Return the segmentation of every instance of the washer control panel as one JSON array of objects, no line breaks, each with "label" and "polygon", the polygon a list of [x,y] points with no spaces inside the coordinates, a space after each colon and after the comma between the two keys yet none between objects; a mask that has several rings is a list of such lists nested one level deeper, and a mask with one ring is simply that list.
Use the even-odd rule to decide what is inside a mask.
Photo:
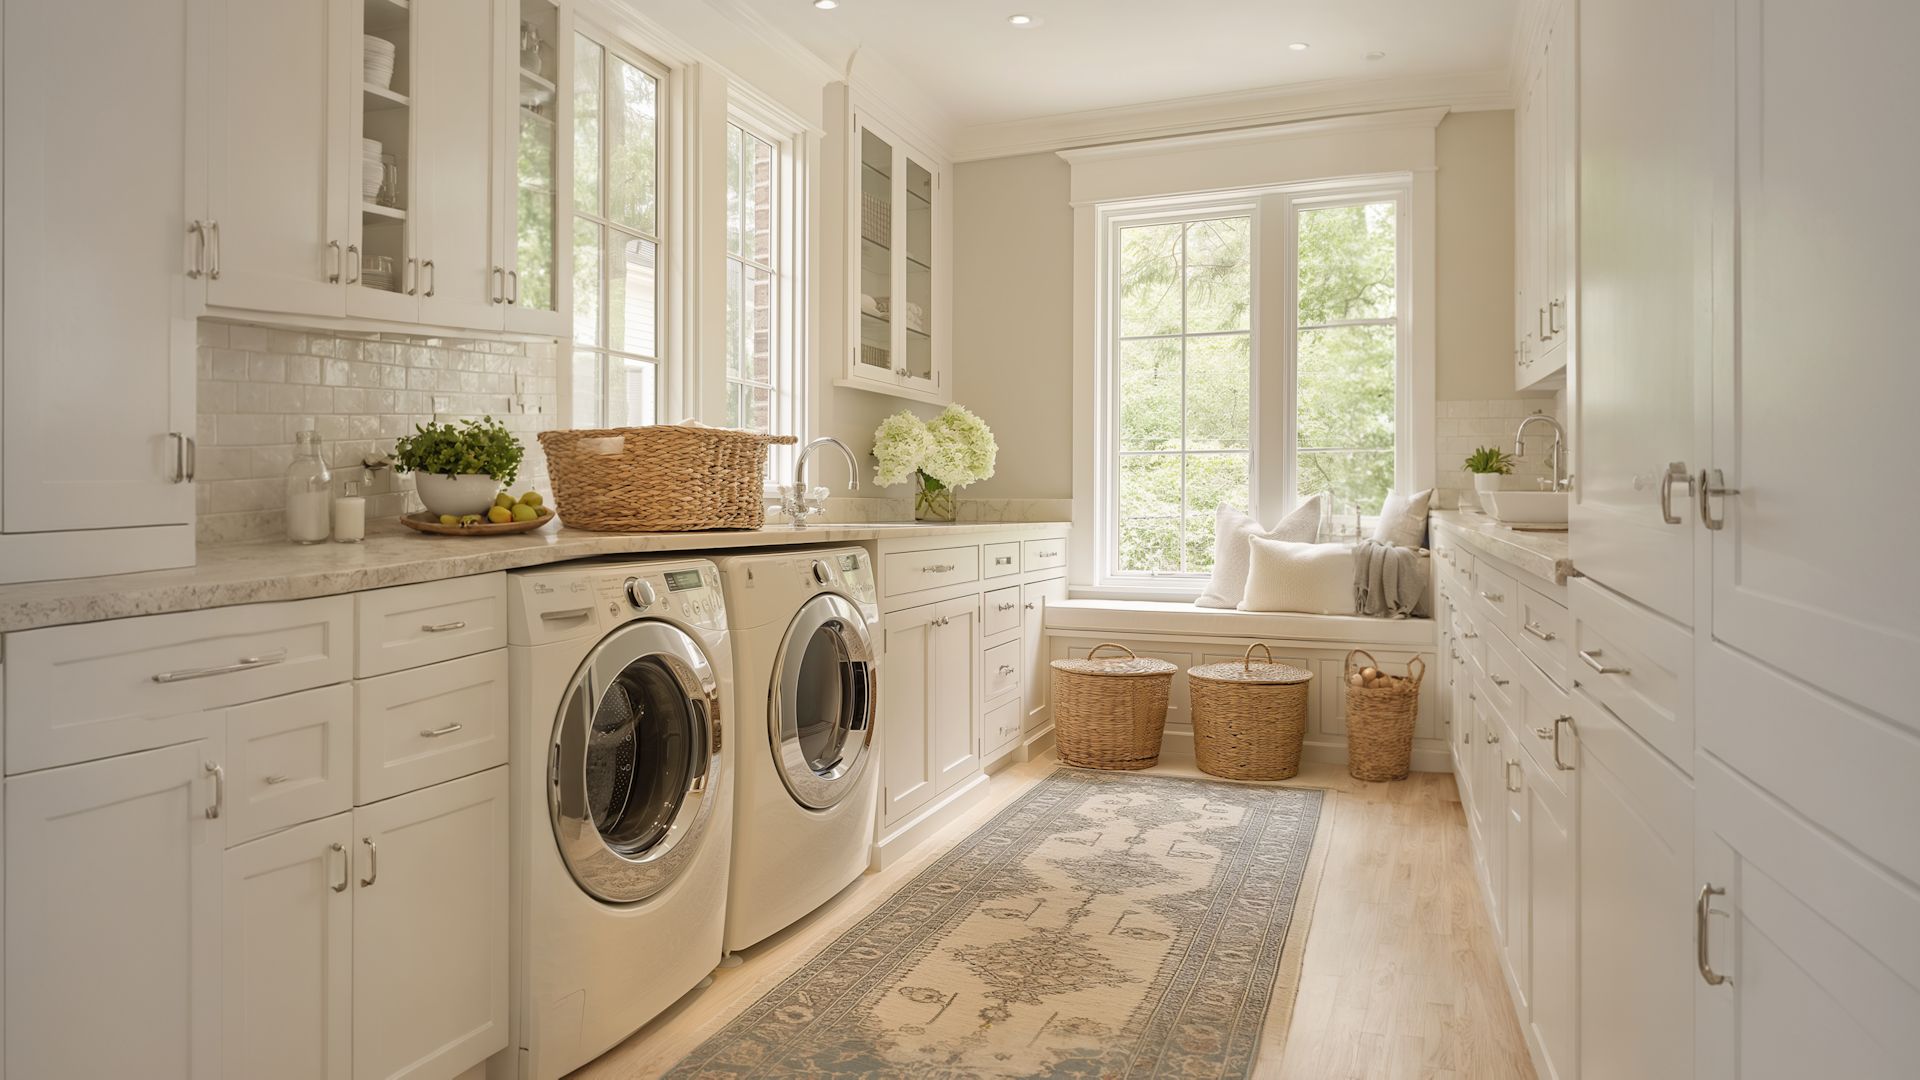
[{"label": "washer control panel", "polygon": [[594,577],[594,590],[598,604],[611,624],[641,616],[664,617],[707,628],[720,629],[725,628],[725,610],[717,571],[709,562],[690,563],[640,567],[627,566]]},{"label": "washer control panel", "polygon": [[835,549],[796,555],[791,564],[803,585],[812,591],[838,590],[864,603],[876,603],[876,590],[869,553],[862,549]]}]

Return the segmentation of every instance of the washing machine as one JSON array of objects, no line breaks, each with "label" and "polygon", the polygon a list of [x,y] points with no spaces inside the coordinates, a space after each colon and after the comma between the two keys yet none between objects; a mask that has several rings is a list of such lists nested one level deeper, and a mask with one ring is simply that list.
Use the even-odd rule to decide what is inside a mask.
[{"label": "washing machine", "polygon": [[552,1080],[605,1052],[703,981],[721,958],[732,827],[732,658],[718,570],[709,560],[581,561],[509,574],[512,917],[510,976],[514,987],[510,1054],[497,1056],[489,1080]]},{"label": "washing machine", "polygon": [[729,952],[754,944],[818,908],[864,872],[869,863],[878,799],[879,770],[874,761],[878,665],[878,608],[870,554],[861,548],[747,554],[718,558],[729,614],[739,708],[735,742],[735,826],[724,944]]}]

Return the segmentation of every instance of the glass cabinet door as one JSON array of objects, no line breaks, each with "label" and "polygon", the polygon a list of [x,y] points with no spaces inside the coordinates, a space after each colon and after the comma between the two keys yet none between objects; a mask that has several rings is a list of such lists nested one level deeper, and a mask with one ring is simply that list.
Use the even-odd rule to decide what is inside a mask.
[{"label": "glass cabinet door", "polygon": [[896,373],[893,306],[895,292],[893,254],[895,240],[894,191],[894,147],[878,134],[864,127],[859,130],[859,224],[858,287],[859,326],[856,360],[859,371],[881,377]]},{"label": "glass cabinet door", "polygon": [[852,272],[857,330],[850,345],[849,379],[868,388],[923,400],[944,400],[941,312],[943,289],[937,259],[943,235],[940,225],[940,169],[880,128],[856,117],[854,158],[856,203],[851,209],[859,234]]},{"label": "glass cabinet door", "polygon": [[559,237],[556,226],[562,100],[557,91],[561,64],[559,8],[552,0],[516,0],[512,58],[517,71],[510,132],[514,139],[513,183],[507,206],[508,279],[507,320],[509,328],[562,333],[559,264]]},{"label": "glass cabinet door", "polygon": [[363,78],[355,127],[358,167],[355,226],[338,266],[348,287],[347,314],[409,320],[417,317],[418,264],[414,250],[414,225],[409,219],[413,188],[413,86],[416,63],[417,20],[411,4],[398,0],[365,0],[362,6],[364,35]]},{"label": "glass cabinet door", "polygon": [[905,300],[900,315],[904,336],[904,374],[910,379],[931,383],[935,376],[931,318],[934,313],[933,251],[934,189],[933,171],[908,156],[905,160],[904,206],[904,251]]}]

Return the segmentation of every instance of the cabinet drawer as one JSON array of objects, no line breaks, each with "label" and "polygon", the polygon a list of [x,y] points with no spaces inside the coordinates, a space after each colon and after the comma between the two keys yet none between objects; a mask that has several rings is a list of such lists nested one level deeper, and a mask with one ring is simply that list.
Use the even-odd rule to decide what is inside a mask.
[{"label": "cabinet drawer", "polygon": [[1570,615],[1563,605],[1529,586],[1522,585],[1519,592],[1514,640],[1524,654],[1553,680],[1562,690],[1568,686],[1567,647],[1570,642]]},{"label": "cabinet drawer", "polygon": [[503,572],[363,592],[356,597],[357,641],[355,675],[365,678],[505,647],[506,592]]},{"label": "cabinet drawer", "polygon": [[983,576],[987,578],[994,578],[1015,575],[1021,572],[1021,547],[1017,541],[984,545],[985,562]]},{"label": "cabinet drawer", "polygon": [[[1529,664],[1521,671],[1524,690],[1517,734],[1520,742],[1556,792],[1568,791],[1568,778],[1575,761],[1571,720],[1571,702],[1567,693],[1554,684],[1540,671]],[[1556,727],[1559,741],[1559,763],[1555,759]]]},{"label": "cabinet drawer", "polygon": [[355,711],[357,758],[355,805],[363,805],[505,763],[508,757],[507,650],[499,650],[361,681],[355,683]]},{"label": "cabinet drawer", "polygon": [[1022,565],[1024,571],[1029,572],[1064,567],[1066,560],[1066,543],[1064,539],[1048,539],[1024,541],[1022,547],[1023,554]]},{"label": "cabinet drawer", "polygon": [[228,820],[225,844],[230,847],[268,833],[351,809],[353,798],[353,688],[344,683],[229,709],[227,713]]},{"label": "cabinet drawer", "polygon": [[1518,605],[1519,586],[1514,578],[1483,560],[1474,563],[1471,588],[1476,609],[1493,627],[1512,635],[1515,627],[1514,615]]},{"label": "cabinet drawer", "polygon": [[1453,617],[1456,637],[1455,648],[1457,653],[1477,663],[1483,662],[1485,650],[1480,624],[1475,618],[1470,608],[1462,606],[1454,608]]},{"label": "cabinet drawer", "polygon": [[6,636],[6,772],[14,773],[163,746],[192,736],[180,728],[190,714],[345,681],[351,674],[352,597],[342,596],[283,603],[243,605],[15,633]]},{"label": "cabinet drawer", "polygon": [[1022,729],[1022,712],[1019,698],[1012,697],[988,708],[983,717],[984,756],[989,759],[1002,752],[1018,740]]},{"label": "cabinet drawer", "polygon": [[1505,636],[1497,633],[1491,633],[1487,635],[1483,664],[1486,678],[1483,691],[1495,708],[1505,717],[1511,719],[1520,716],[1519,704],[1522,693],[1520,682],[1520,667],[1527,663]]},{"label": "cabinet drawer", "polygon": [[983,653],[983,683],[985,696],[990,699],[1019,690],[1020,682],[1020,641],[1014,640],[987,650]]},{"label": "cabinet drawer", "polygon": [[881,569],[883,593],[887,598],[979,580],[980,547],[968,546],[921,551],[889,553],[883,556]]},{"label": "cabinet drawer", "polygon": [[1633,731],[1690,776],[1694,749],[1692,642],[1690,632],[1582,577],[1569,582],[1573,659],[1569,669],[1573,687],[1585,689]]},{"label": "cabinet drawer", "polygon": [[991,637],[1000,633],[1019,628],[1021,624],[1021,591],[1017,585],[984,593],[983,602],[982,637]]}]

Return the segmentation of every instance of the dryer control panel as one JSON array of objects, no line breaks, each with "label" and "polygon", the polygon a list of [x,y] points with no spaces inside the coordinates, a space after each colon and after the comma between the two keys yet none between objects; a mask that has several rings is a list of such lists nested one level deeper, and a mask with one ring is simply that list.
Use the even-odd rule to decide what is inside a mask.
[{"label": "dryer control panel", "polygon": [[862,603],[875,603],[877,598],[870,557],[866,551],[858,549],[837,549],[795,556],[792,565],[805,586],[814,591],[834,590],[844,593]]},{"label": "dryer control panel", "polygon": [[512,573],[509,578],[510,641],[522,645],[562,639],[581,634],[604,634],[620,624],[640,618],[664,618],[709,630],[725,630],[727,623],[718,570],[710,561],[691,559],[682,561],[650,563],[618,562],[582,562]]}]

